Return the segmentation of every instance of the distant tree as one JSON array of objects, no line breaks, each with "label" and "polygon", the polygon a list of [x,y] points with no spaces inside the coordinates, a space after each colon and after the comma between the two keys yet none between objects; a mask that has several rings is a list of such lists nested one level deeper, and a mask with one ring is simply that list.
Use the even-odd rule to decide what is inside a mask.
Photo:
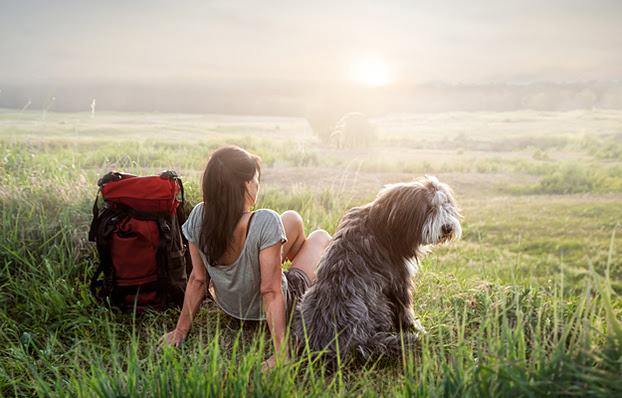
[{"label": "distant tree", "polygon": [[321,100],[316,101],[311,103],[306,112],[306,118],[314,134],[323,142],[328,144],[330,140],[331,134],[335,128],[335,124],[342,113],[335,107]]},{"label": "distant tree", "polygon": [[369,122],[367,116],[359,112],[351,112],[344,115],[338,120],[330,137],[330,143],[334,145],[339,149],[363,147],[368,147],[375,139],[375,126]]},{"label": "distant tree", "polygon": [[529,94],[524,98],[523,104],[526,108],[530,109],[539,110],[550,110],[553,106],[551,97],[549,93],[544,91],[540,91],[540,92]]},{"label": "distant tree", "polygon": [[575,100],[580,107],[586,109],[591,109],[596,105],[597,101],[597,96],[591,88],[585,88],[575,94]]},{"label": "distant tree", "polygon": [[618,84],[617,86],[612,86],[607,88],[604,93],[602,97],[601,105],[603,108],[616,109],[622,109],[622,84]]}]

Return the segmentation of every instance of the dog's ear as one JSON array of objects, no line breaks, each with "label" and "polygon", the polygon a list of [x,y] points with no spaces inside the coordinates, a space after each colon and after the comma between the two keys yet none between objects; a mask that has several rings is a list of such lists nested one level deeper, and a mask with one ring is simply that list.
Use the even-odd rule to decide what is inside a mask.
[{"label": "dog's ear", "polygon": [[385,240],[387,245],[399,255],[405,257],[413,257],[416,253],[416,249],[422,242],[421,232],[430,207],[428,189],[422,184],[418,182],[405,184],[396,184],[388,186],[380,192],[375,201],[371,204],[369,218],[371,228],[379,239]]},{"label": "dog's ear", "polygon": [[432,206],[439,206],[445,203],[449,203],[453,206],[457,206],[456,202],[454,198],[452,189],[446,184],[442,183],[434,176],[430,175],[427,175],[415,181],[423,185],[429,193],[429,201]]}]

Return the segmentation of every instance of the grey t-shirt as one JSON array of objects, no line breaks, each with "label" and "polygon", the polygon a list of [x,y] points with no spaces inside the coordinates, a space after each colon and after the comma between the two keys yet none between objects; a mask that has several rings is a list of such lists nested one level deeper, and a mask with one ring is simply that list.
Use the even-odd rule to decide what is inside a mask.
[{"label": "grey t-shirt", "polygon": [[[199,248],[199,252],[213,283],[216,303],[228,314],[236,318],[246,320],[265,320],[265,311],[260,291],[261,277],[259,259],[259,252],[279,242],[283,243],[287,241],[283,225],[280,216],[272,210],[266,209],[261,209],[256,211],[249,227],[247,237],[243,247],[236,261],[230,265],[208,264],[204,254]],[[182,229],[187,239],[198,247],[202,218],[203,203],[199,203],[192,211]],[[282,272],[282,291],[287,301],[287,279]]]}]

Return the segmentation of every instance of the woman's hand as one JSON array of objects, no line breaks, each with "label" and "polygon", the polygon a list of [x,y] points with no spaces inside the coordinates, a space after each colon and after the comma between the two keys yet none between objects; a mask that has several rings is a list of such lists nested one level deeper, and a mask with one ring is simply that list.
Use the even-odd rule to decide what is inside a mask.
[{"label": "woman's hand", "polygon": [[265,373],[274,367],[276,363],[276,359],[274,355],[262,362],[261,367],[262,365],[262,372]]},{"label": "woman's hand", "polygon": [[159,349],[165,346],[172,346],[176,347],[180,345],[182,341],[186,339],[192,324],[194,318],[205,295],[206,287],[209,283],[210,278],[196,246],[193,242],[189,242],[189,247],[192,260],[193,268],[188,280],[181,312],[175,330],[167,333],[158,340]]},{"label": "woman's hand", "polygon": [[[270,370],[275,366],[277,361],[276,356],[277,355],[272,355],[271,357],[266,360],[262,362],[262,372],[266,373]],[[283,365],[289,362],[289,355],[286,355],[284,359]]]},{"label": "woman's hand", "polygon": [[161,337],[158,341],[159,347],[162,348],[168,345],[168,346],[172,345],[177,348],[181,343],[187,336],[189,332],[178,331],[180,330],[176,329],[170,332],[169,332]]}]

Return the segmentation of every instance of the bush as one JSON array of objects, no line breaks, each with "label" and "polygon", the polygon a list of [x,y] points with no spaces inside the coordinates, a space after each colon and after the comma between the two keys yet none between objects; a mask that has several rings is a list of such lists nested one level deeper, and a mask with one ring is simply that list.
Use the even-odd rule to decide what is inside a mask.
[{"label": "bush", "polygon": [[550,174],[543,177],[536,183],[532,185],[513,187],[508,189],[510,192],[520,194],[564,194],[585,193],[589,192],[596,193],[601,193],[618,192],[622,191],[622,167],[618,166],[614,166],[607,168],[583,165],[575,161],[569,161],[562,164],[557,168],[551,169]]},{"label": "bush", "polygon": [[582,143],[582,148],[589,154],[601,160],[617,160],[622,159],[622,134],[617,134],[617,135],[604,139],[592,136],[585,138]]}]

